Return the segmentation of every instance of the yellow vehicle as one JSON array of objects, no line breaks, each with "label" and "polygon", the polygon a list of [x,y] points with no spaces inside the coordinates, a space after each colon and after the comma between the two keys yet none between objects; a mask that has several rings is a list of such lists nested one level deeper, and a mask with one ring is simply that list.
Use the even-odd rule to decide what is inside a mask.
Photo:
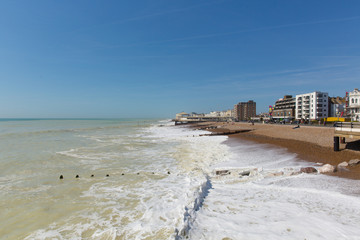
[{"label": "yellow vehicle", "polygon": [[351,120],[350,118],[338,117],[328,117],[327,119],[326,117],[326,122],[350,122]]}]

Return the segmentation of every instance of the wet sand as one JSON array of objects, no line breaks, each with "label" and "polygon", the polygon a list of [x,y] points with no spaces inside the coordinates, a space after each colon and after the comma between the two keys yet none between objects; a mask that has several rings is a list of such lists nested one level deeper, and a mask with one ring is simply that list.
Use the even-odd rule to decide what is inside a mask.
[{"label": "wet sand", "polygon": [[[230,135],[229,134],[230,139],[236,141],[241,141],[243,140],[275,145],[281,147],[287,148],[289,152],[296,153],[300,159],[311,162],[327,164],[327,163],[335,166],[342,162],[351,160],[352,159],[360,159],[360,141],[356,141],[349,139],[346,140],[348,144],[341,144],[341,150],[337,152],[333,152],[333,141],[334,129],[330,127],[306,126],[300,125],[300,128],[294,129],[295,125],[252,124],[248,123],[202,123],[197,125],[199,127],[214,126],[218,127],[215,129],[211,129],[208,131],[219,132],[225,132],[237,130],[249,130],[251,131]],[[338,171],[329,175],[360,180],[360,165],[352,167],[348,167],[347,170]]]}]

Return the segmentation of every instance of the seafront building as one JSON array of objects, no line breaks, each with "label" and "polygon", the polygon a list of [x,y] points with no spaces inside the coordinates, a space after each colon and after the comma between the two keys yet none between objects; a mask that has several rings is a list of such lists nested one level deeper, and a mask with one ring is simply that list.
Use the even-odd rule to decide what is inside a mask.
[{"label": "seafront building", "polygon": [[229,118],[233,116],[233,111],[231,110],[226,110],[224,111],[214,111],[207,114],[205,114],[205,116],[210,117],[229,117]]},{"label": "seafront building", "polygon": [[190,115],[190,117],[203,117],[207,114],[201,113],[200,113],[192,112]]},{"label": "seafront building", "polygon": [[179,119],[188,117],[191,116],[187,113],[183,112],[179,113],[178,114],[177,112],[176,117],[175,119],[179,120]]},{"label": "seafront building", "polygon": [[354,91],[350,92],[347,94],[348,102],[347,111],[350,116],[351,116],[352,121],[360,121],[360,92],[358,88],[355,88]]},{"label": "seafront building", "polygon": [[329,97],[329,112],[328,117],[344,117],[345,115],[346,103],[346,99],[341,97]]},{"label": "seafront building", "polygon": [[328,93],[315,91],[315,92],[297,95],[296,96],[295,118],[298,120],[307,120],[305,121],[314,120],[318,120],[329,117],[328,116],[328,110],[329,106],[328,99]]},{"label": "seafront building", "polygon": [[272,119],[277,120],[286,120],[286,119],[291,121],[292,120],[295,118],[295,112],[296,102],[294,97],[291,96],[293,95],[285,95],[284,98],[282,98],[276,101],[272,111]]},{"label": "seafront building", "polygon": [[252,101],[254,100],[250,100],[247,102],[240,102],[234,106],[234,117],[236,121],[241,121],[250,120],[251,117],[255,117],[256,115],[256,102]]},{"label": "seafront building", "polygon": [[234,110],[232,109],[228,109],[230,110],[226,110],[221,112],[223,114],[221,116],[227,117],[231,117],[230,118],[234,116]]}]

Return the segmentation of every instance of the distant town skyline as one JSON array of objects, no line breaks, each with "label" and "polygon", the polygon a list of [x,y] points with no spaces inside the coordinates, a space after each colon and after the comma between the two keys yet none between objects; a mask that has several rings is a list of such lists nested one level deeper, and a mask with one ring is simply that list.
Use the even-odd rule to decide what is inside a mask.
[{"label": "distant town skyline", "polygon": [[317,91],[328,92],[329,96],[345,96],[345,92],[360,88],[360,2],[355,0],[343,1],[328,0],[310,1],[271,1],[263,0],[245,1],[227,0],[171,1],[165,0],[145,1],[60,1],[6,1],[0,1],[1,14],[0,25],[2,32],[0,42],[0,118],[171,118],[180,112],[206,112],[230,109],[239,102],[254,100],[257,105],[257,112],[267,112],[269,106],[284,95],[294,95]]}]

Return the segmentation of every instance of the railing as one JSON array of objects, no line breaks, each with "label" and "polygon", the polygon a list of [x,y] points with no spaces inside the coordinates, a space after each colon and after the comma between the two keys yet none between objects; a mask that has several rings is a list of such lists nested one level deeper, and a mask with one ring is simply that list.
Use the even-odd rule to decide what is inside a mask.
[{"label": "railing", "polygon": [[356,122],[336,122],[335,125],[335,131],[350,132],[356,132],[360,133],[360,123]]}]

